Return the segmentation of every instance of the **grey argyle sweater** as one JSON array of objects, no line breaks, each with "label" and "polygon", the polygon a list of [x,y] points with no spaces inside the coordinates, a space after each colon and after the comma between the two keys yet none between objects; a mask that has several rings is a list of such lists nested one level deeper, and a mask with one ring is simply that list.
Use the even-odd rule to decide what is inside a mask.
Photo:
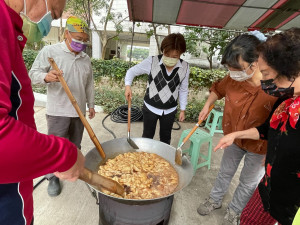
[{"label": "grey argyle sweater", "polygon": [[173,70],[172,74],[168,76],[165,65],[163,64],[160,65],[159,63],[163,55],[159,55],[157,56],[153,56],[151,71],[148,77],[147,88],[144,100],[147,104],[160,109],[169,109],[173,107],[177,106],[177,103],[179,88],[182,81],[185,78],[188,67],[188,63],[180,59],[181,63],[182,63],[182,67],[178,67]]}]

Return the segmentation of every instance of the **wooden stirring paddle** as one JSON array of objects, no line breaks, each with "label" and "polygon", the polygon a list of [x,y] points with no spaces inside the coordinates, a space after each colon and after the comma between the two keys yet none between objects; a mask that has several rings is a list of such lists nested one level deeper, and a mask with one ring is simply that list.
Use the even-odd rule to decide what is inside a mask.
[{"label": "wooden stirring paddle", "polygon": [[80,179],[91,185],[95,186],[100,190],[103,188],[107,189],[109,191],[117,194],[124,197],[124,187],[119,183],[118,182],[103,176],[96,173],[86,168],[84,168],[84,169],[80,175],[79,178]]}]

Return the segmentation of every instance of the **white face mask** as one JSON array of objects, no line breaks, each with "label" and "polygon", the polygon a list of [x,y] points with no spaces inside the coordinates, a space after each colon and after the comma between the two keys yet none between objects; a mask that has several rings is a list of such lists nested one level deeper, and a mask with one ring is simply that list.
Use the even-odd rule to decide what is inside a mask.
[{"label": "white face mask", "polygon": [[229,70],[230,76],[233,80],[239,81],[241,81],[239,82],[244,81],[251,78],[254,75],[255,71],[254,71],[249,75],[245,72],[251,67],[252,63],[251,63],[248,68],[244,69],[246,70],[238,71],[233,71]]},{"label": "white face mask", "polygon": [[162,58],[162,60],[165,66],[172,67],[176,65],[178,61],[178,58],[175,58],[167,57],[163,55]]}]

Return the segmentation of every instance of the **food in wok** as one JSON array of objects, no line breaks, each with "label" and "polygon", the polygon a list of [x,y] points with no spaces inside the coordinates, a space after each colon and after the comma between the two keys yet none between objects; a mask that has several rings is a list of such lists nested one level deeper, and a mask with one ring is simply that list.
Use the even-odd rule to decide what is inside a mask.
[{"label": "food in wok", "polygon": [[[129,199],[148,199],[159,198],[171,194],[176,189],[179,180],[177,172],[169,162],[156,154],[143,152],[130,152],[119,155],[113,159],[109,159],[105,164],[100,166],[98,173],[99,174],[112,179],[124,186],[126,192],[124,198]],[[117,197],[122,197],[106,190],[101,190],[105,193]]]}]

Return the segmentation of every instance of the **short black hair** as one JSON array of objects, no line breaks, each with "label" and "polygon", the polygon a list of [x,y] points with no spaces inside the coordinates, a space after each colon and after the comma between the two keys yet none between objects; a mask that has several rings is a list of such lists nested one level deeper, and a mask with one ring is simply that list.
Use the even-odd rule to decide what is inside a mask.
[{"label": "short black hair", "polygon": [[257,51],[256,50],[257,46],[260,44],[260,40],[254,36],[252,35],[247,34],[243,34],[234,38],[226,47],[222,57],[221,64],[224,65],[224,64],[237,69],[242,69],[239,60],[240,56],[242,59],[250,64],[257,60],[259,55]]},{"label": "short black hair", "polygon": [[271,67],[277,72],[279,77],[282,76],[286,77],[290,80],[299,76],[300,70],[300,28],[292,28],[280,33],[275,35],[268,38],[266,42],[259,45],[257,49],[260,56],[265,60],[267,64]]},{"label": "short black hair", "polygon": [[183,35],[179,33],[174,33],[170,34],[164,38],[161,44],[161,51],[166,53],[172,50],[176,50],[181,54],[185,52],[186,50],[186,43]]}]

